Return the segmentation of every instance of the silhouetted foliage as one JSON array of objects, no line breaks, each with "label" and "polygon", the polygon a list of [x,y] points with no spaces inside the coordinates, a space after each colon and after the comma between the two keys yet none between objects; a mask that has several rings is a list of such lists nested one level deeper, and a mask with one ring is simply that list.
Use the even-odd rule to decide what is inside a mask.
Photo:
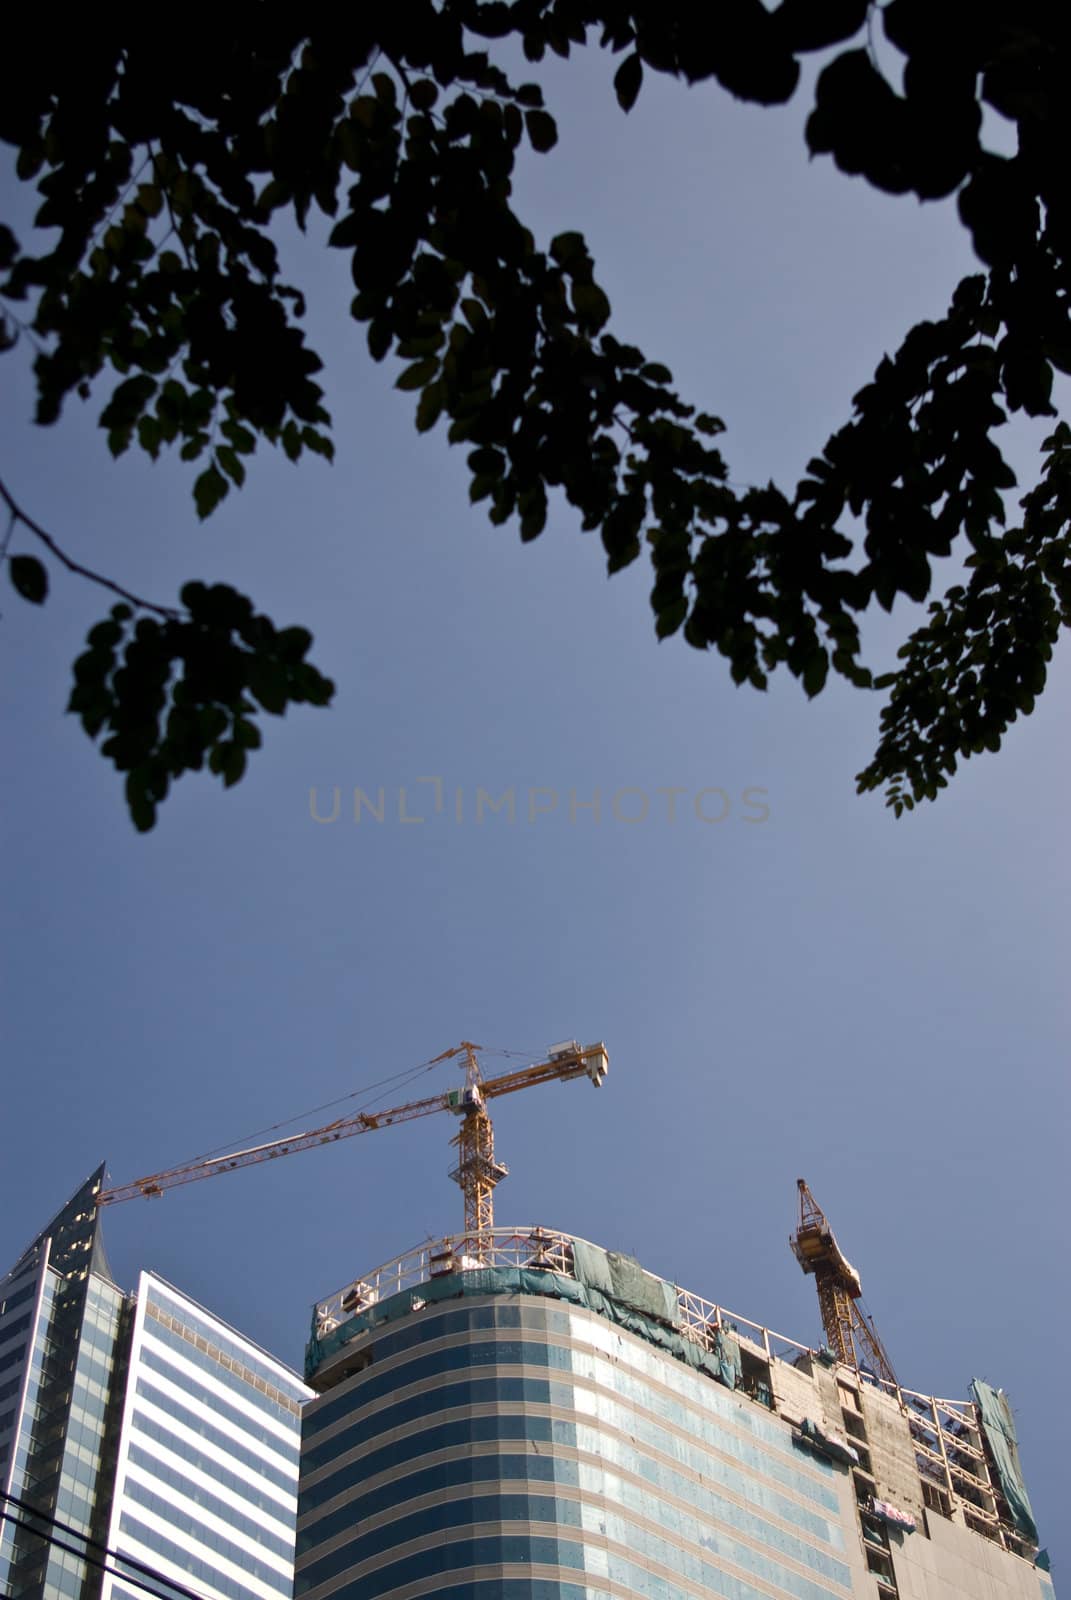
[{"label": "silhouetted foliage", "polygon": [[[258,441],[280,447],[290,459],[333,450],[300,290],[280,280],[271,219],[289,213],[303,228],[312,207],[334,219],[329,244],[351,258],[353,313],[377,362],[392,352],[406,363],[396,385],[415,394],[416,426],[467,446],[472,498],[531,541],[543,530],[553,488],[601,535],[611,573],[649,553],[656,631],[724,654],[734,681],[761,687],[782,663],[816,696],[832,669],[857,686],[889,689],[876,756],[857,781],[861,791],[883,787],[896,814],[943,788],[961,756],[998,747],[1010,721],[1034,707],[1060,626],[1070,618],[1071,431],[1055,424],[1018,527],[1006,527],[1005,494],[1016,482],[993,436],[1010,411],[1052,417],[1052,370],[1071,371],[1069,200],[1071,13],[1061,4],[837,0],[719,0],[612,5],[573,0],[368,0],[359,6],[276,10],[244,2],[167,19],[143,11],[20,21],[6,43],[0,136],[17,147],[19,177],[37,185],[49,246],[37,255],[0,228],[1,287],[37,340],[38,422],[54,422],[68,396],[107,388],[101,419],[111,451],[176,449],[194,468],[193,497],[202,518],[242,481]],[[619,54],[613,89],[627,112],[650,72],[717,81],[734,96],[772,106],[793,96],[802,53],[844,45],[821,70],[806,133],[810,148],[881,189],[931,200],[954,193],[983,269],[960,283],[946,312],[910,330],[794,488],[732,489],[715,439],[724,425],[681,400],[665,367],[607,331],[611,310],[582,235],[566,231],[541,248],[511,205],[511,175],[521,145],[548,152],[558,136],[541,91],[494,62],[494,41],[519,41],[529,61],[587,46]],[[333,687],[303,660],[309,635],[275,628],[232,590],[188,585],[181,609],[134,621],[125,605],[92,631],[70,705],[124,773],[135,824],[148,828],[171,778],[203,761],[233,784],[259,737],[252,715],[302,700],[325,704]],[[901,648],[899,670],[875,680],[860,658],[859,614],[930,595],[933,559],[966,547],[967,570]],[[1005,159],[980,144],[983,101],[1017,125],[1018,153]],[[27,601],[42,602],[48,582],[39,561],[12,556],[10,578]],[[871,30],[880,28],[905,59],[901,86],[878,70]]]}]

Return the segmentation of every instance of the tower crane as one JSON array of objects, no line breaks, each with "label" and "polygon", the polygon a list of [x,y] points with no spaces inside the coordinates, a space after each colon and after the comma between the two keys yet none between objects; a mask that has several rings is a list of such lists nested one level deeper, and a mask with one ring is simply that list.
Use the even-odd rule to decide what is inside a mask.
[{"label": "tower crane", "polygon": [[860,1276],[840,1250],[827,1219],[803,1178],[797,1179],[800,1207],[799,1224],[789,1243],[804,1272],[815,1276],[821,1316],[828,1344],[838,1361],[853,1367],[867,1366],[880,1378],[899,1388],[898,1381],[872,1321],[857,1305],[862,1293]]},{"label": "tower crane", "polygon": [[465,1076],[463,1087],[378,1111],[361,1111],[314,1129],[158,1172],[98,1193],[98,1207],[138,1197],[160,1197],[167,1189],[444,1110],[460,1118],[460,1126],[450,1143],[459,1150],[457,1164],[450,1175],[460,1186],[464,1195],[465,1235],[477,1257],[483,1255],[483,1246],[493,1227],[493,1191],[509,1169],[495,1158],[493,1125],[486,1108],[486,1101],[544,1083],[586,1076],[599,1088],[608,1070],[608,1054],[603,1042],[583,1047],[573,1040],[551,1047],[545,1061],[489,1078],[482,1078],[477,1052],[481,1047],[465,1040],[427,1064],[463,1057]]}]

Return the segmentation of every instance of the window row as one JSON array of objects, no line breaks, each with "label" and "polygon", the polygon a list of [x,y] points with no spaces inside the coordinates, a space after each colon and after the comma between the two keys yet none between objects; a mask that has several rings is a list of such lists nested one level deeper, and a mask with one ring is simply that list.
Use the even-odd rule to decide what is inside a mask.
[{"label": "window row", "polygon": [[[576,1428],[574,1424],[535,1416],[503,1414],[436,1424],[380,1445],[351,1462],[341,1464],[316,1484],[307,1484],[303,1476],[299,1496],[299,1518],[353,1485],[363,1483],[378,1474],[437,1451],[481,1442],[516,1441],[543,1443],[576,1447]],[[548,1465],[554,1459],[547,1455]]]},{"label": "window row", "polygon": [[[620,1438],[587,1425],[530,1415],[507,1415],[467,1418],[434,1425],[394,1439],[340,1466],[317,1484],[301,1486],[298,1517],[304,1517],[339,1494],[437,1452],[467,1448],[474,1444],[520,1442],[550,1447],[542,1453],[509,1458],[527,1461],[528,1476],[534,1480],[579,1484],[578,1463],[555,1454],[555,1449],[574,1449],[600,1458],[607,1466],[618,1467],[683,1496],[699,1487],[668,1463],[652,1456],[630,1439]],[[679,1461],[709,1482],[745,1495],[750,1503],[768,1511],[817,1538],[843,1549],[843,1536],[839,1525],[796,1503],[773,1486],[742,1475],[730,1464],[689,1444]]]},{"label": "window row", "polygon": [[[296,1505],[296,1485],[292,1480],[286,1485],[288,1492],[285,1501],[265,1491],[257,1457],[250,1458],[256,1475],[229,1469],[205,1451],[142,1413],[135,1413],[132,1440],[144,1439],[164,1448],[207,1475],[217,1484],[239,1495],[248,1505],[286,1522],[291,1519]],[[160,1459],[157,1451],[141,1451],[140,1455],[148,1459],[142,1464],[151,1465]],[[235,1454],[233,1446],[224,1446],[233,1458]],[[133,1444],[129,1459],[135,1459]],[[235,1458],[235,1469],[241,1464]]]},{"label": "window row", "polygon": [[[274,1567],[252,1555],[242,1547],[206,1526],[198,1519],[188,1514],[168,1497],[157,1494],[139,1483],[128,1481],[124,1497],[125,1501],[154,1513],[179,1535],[183,1535],[231,1562],[280,1592],[290,1596],[291,1580],[289,1571],[281,1573]],[[137,1535],[155,1548],[171,1541],[146,1527],[145,1533]],[[195,1558],[187,1545],[182,1546],[183,1556],[171,1556],[169,1549],[159,1549],[160,1553],[184,1565]],[[120,1524],[126,1521],[127,1513],[124,1509]]]},{"label": "window row", "polygon": [[[301,1567],[302,1581],[312,1588],[385,1552],[429,1535],[440,1535],[471,1524],[520,1523],[556,1524],[593,1539],[609,1540],[685,1576],[696,1577],[704,1564],[699,1549],[775,1586],[779,1593],[800,1600],[830,1600],[830,1589],[684,1512],[662,1531],[641,1525],[602,1503],[562,1499],[547,1495],[491,1492],[427,1506],[386,1523],[361,1524],[353,1539],[316,1560],[314,1551]],[[829,1563],[837,1570],[826,1575],[845,1589],[851,1589],[848,1569],[839,1563]],[[652,1521],[665,1507],[646,1508]]]},{"label": "window row", "polygon": [[566,1409],[572,1410],[573,1389],[567,1384],[552,1384],[546,1380],[507,1377],[467,1379],[436,1385],[381,1409],[371,1418],[356,1417],[351,1425],[303,1452],[301,1462],[302,1475],[316,1471],[348,1450],[355,1444],[392,1431],[399,1426],[437,1412],[479,1404],[550,1404],[552,1386],[557,1392],[555,1403]]},{"label": "window row", "polygon": [[[388,1332],[377,1334],[370,1346],[377,1364],[405,1351],[426,1345],[440,1338],[462,1333],[481,1332],[496,1329],[518,1329],[569,1336],[568,1314],[543,1305],[520,1305],[504,1300],[490,1304],[469,1306],[407,1321]],[[303,1428],[310,1437],[330,1424],[337,1416],[345,1414],[345,1408],[337,1409],[337,1400],[325,1396],[323,1400],[312,1402],[304,1415]]]},{"label": "window row", "polygon": [[[166,1486],[207,1512],[221,1519],[233,1530],[244,1534],[265,1549],[289,1561],[293,1559],[293,1538],[286,1534],[280,1534],[266,1527],[254,1517],[242,1513],[218,1496],[163,1462],[153,1453],[134,1445],[128,1452],[128,1459],[150,1476],[154,1482]],[[272,1509],[276,1518],[286,1514],[275,1505]]]},{"label": "window row", "polygon": [[[354,1424],[365,1408],[381,1398],[450,1372],[519,1364],[569,1373],[612,1390],[619,1399],[631,1400],[653,1414],[689,1427],[689,1413],[680,1402],[631,1374],[625,1364],[611,1361],[593,1351],[518,1339],[469,1339],[465,1343],[435,1350],[384,1371],[377,1363],[363,1380],[319,1409],[304,1434],[310,1441],[325,1426],[348,1416]],[[778,1452],[792,1458],[794,1453],[788,1429],[765,1421],[761,1434],[755,1427],[747,1403],[730,1403],[724,1414],[739,1429],[759,1436],[764,1446],[776,1443]],[[653,1351],[648,1376],[666,1381],[665,1360],[659,1369]],[[317,1458],[315,1450],[307,1447],[306,1462]]]},{"label": "window row", "polygon": [[[504,1581],[496,1578],[493,1569],[507,1563],[564,1568],[598,1577],[653,1600],[696,1600],[696,1592],[653,1574],[648,1567],[616,1553],[561,1538],[512,1536],[490,1536],[452,1541],[407,1556],[349,1580],[339,1592],[348,1600],[386,1600],[393,1590],[427,1577],[441,1577],[447,1593],[450,1573],[477,1568],[477,1579],[465,1582],[464,1593],[508,1594]],[[695,1563],[696,1569],[679,1575],[709,1594],[724,1600],[769,1600],[769,1594],[706,1563]],[[304,1573],[298,1573],[295,1593],[299,1600],[311,1592]],[[523,1596],[534,1595],[539,1576],[524,1578]],[[590,1588],[567,1584],[564,1590],[590,1594]],[[543,1592],[553,1595],[562,1592],[554,1585]],[[478,1569],[490,1569],[482,1576]]]},{"label": "window row", "polygon": [[[136,1396],[158,1407],[169,1418],[220,1449],[261,1478],[292,1494],[296,1487],[296,1475],[267,1460],[236,1437],[234,1433],[216,1425],[203,1414],[183,1405],[172,1397],[158,1391],[140,1377],[136,1385]],[[147,1416],[141,1408],[135,1410],[134,1425],[137,1430],[162,1443],[171,1444],[171,1438],[156,1420]]]},{"label": "window row", "polygon": [[0,1341],[8,1336],[8,1330],[5,1326],[5,1319],[18,1306],[33,1298],[36,1293],[37,1283],[35,1279],[19,1288],[12,1290],[0,1303]]},{"label": "window row", "polygon": [[[6,1370],[24,1359],[26,1347],[24,1340],[0,1357],[0,1371]],[[23,1319],[16,1319],[19,1323],[18,1332],[25,1332],[32,1318],[27,1317]],[[13,1338],[16,1329],[6,1330]]]},{"label": "window row", "polygon": [[[628,1385],[648,1377],[667,1384],[692,1405],[751,1434],[756,1441],[788,1457],[794,1454],[788,1429],[772,1418],[766,1408],[741,1397],[708,1376],[696,1372],[676,1358],[636,1337],[631,1337],[593,1313],[574,1311],[569,1313],[571,1337],[577,1342],[594,1345],[602,1353],[613,1357],[613,1372],[623,1374],[623,1382],[615,1382],[621,1393],[629,1393]],[[600,1370],[609,1370],[604,1360]]]},{"label": "window row", "polygon": [[[341,1506],[299,1529],[297,1547],[299,1556],[346,1530],[434,1491],[460,1485],[541,1482],[602,1498],[702,1542],[702,1532],[687,1532],[681,1509],[662,1498],[667,1494],[685,1502],[705,1519],[741,1533],[835,1581],[847,1583],[847,1569],[842,1562],[706,1486],[635,1452],[622,1450],[619,1465],[632,1472],[641,1471],[647,1483],[640,1485],[607,1469],[606,1465],[551,1456],[513,1453],[465,1455],[393,1477],[362,1494],[359,1487],[368,1475],[355,1477],[355,1493]],[[807,1531],[843,1550],[843,1535],[839,1526],[812,1516]],[[784,1509],[798,1510],[786,1501]]]},{"label": "window row", "polygon": [[[250,1600],[250,1589],[248,1585],[232,1578],[193,1552],[190,1548],[166,1537],[125,1510],[120,1518],[120,1537],[124,1534],[152,1552],[154,1556],[171,1562],[181,1570],[187,1594],[182,1600],[188,1600],[188,1588],[193,1584],[212,1588],[232,1600]],[[156,1578],[153,1583],[158,1592],[166,1593],[169,1586],[166,1579]],[[288,1594],[291,1585],[281,1583],[277,1574],[273,1574],[273,1585]],[[123,1567],[122,1555],[116,1557],[116,1566]],[[138,1600],[145,1600],[143,1590]],[[137,1572],[138,1579],[143,1581],[143,1575]],[[132,1578],[136,1574],[131,1566]]]},{"label": "window row", "polygon": [[92,1571],[81,1558],[75,1558],[64,1552],[53,1553],[48,1562],[43,1585],[44,1593],[50,1596],[56,1593],[70,1596],[75,1600],[82,1594],[88,1573]]},{"label": "window row", "polygon": [[[834,1489],[816,1481],[815,1474],[778,1457],[664,1396],[632,1384],[638,1405],[648,1392],[657,1415],[680,1430],[677,1434],[613,1394],[541,1379],[480,1377],[437,1385],[382,1409],[369,1418],[355,1418],[352,1425],[303,1451],[302,1476],[313,1473],[359,1444],[435,1412],[481,1404],[550,1404],[575,1413],[578,1423],[604,1424],[635,1438],[667,1455],[693,1466],[694,1439],[833,1513],[839,1505]],[[701,1450],[699,1471],[705,1471],[709,1456]],[[827,1477],[832,1479],[834,1469],[818,1460]]]},{"label": "window row", "polygon": [[106,1347],[92,1346],[83,1339],[80,1343],[77,1364],[77,1376],[79,1380],[94,1380],[106,1387],[110,1382],[114,1369],[114,1340]]},{"label": "window row", "polygon": [[65,1470],[61,1478],[55,1501],[54,1512],[58,1519],[71,1527],[87,1530],[91,1527],[94,1507],[93,1495],[82,1492],[82,1487],[76,1483]]},{"label": "window row", "polygon": [[[219,1324],[198,1316],[186,1302],[170,1302],[165,1298],[149,1293],[146,1304],[146,1312],[156,1326],[160,1325],[159,1318],[172,1319],[186,1328],[192,1335],[199,1336],[216,1351],[226,1355],[236,1364],[244,1367],[281,1393],[287,1394],[285,1375],[275,1366],[258,1356],[248,1345],[230,1337]],[[294,1401],[300,1400],[300,1392],[294,1379]]]},{"label": "window row", "polygon": [[[573,1343],[574,1370],[581,1370],[575,1361],[586,1353],[583,1346],[615,1355],[615,1372],[624,1367],[665,1382],[669,1373],[674,1389],[687,1395],[696,1404],[749,1431],[759,1441],[783,1453],[792,1454],[786,1433],[761,1408],[735,1400],[715,1381],[683,1369],[675,1357],[645,1344],[640,1336],[629,1337],[593,1312],[552,1309],[553,1304],[517,1304],[504,1298],[500,1303],[467,1307],[419,1319],[373,1339],[376,1366],[399,1353],[451,1334],[497,1329],[528,1329],[568,1337]],[[345,1412],[345,1395],[315,1403],[305,1417],[304,1430],[309,1439]]]},{"label": "window row", "polygon": [[146,1336],[167,1347],[215,1380],[233,1389],[265,1415],[276,1417],[289,1428],[297,1427],[300,1411],[296,1402],[284,1404],[251,1382],[244,1379],[240,1373],[222,1363],[211,1351],[202,1349],[171,1328],[158,1321],[147,1321],[144,1330]]},{"label": "window row", "polygon": [[[215,1392],[206,1391],[196,1396],[222,1422],[243,1434],[269,1446],[285,1459],[297,1459],[299,1451],[299,1429],[294,1419],[290,1419],[292,1430],[289,1436],[282,1435]],[[148,1345],[143,1343],[140,1358],[141,1365],[189,1391],[191,1379]],[[189,1347],[180,1347],[180,1352],[196,1363],[199,1353]],[[170,1403],[165,1399],[158,1402],[165,1407]]]},{"label": "window row", "polygon": [[83,1446],[72,1447],[69,1441],[64,1453],[63,1469],[65,1477],[89,1490],[94,1488],[101,1469],[100,1452],[88,1450]]},{"label": "window row", "polygon": [[343,1418],[352,1418],[380,1398],[444,1373],[482,1367],[520,1364],[566,1372],[573,1371],[573,1353],[567,1347],[513,1338],[493,1339],[466,1338],[466,1342],[418,1355],[407,1361],[385,1369],[377,1347],[377,1362],[364,1373],[361,1381],[317,1408],[302,1431],[311,1439],[331,1424]]}]

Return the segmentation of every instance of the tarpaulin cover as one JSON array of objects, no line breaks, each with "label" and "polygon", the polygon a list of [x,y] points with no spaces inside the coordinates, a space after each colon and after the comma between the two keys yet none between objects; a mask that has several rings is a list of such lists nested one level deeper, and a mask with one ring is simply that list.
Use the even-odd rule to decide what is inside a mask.
[{"label": "tarpaulin cover", "polygon": [[870,1513],[894,1527],[906,1531],[915,1531],[917,1527],[916,1519],[912,1514],[903,1510],[891,1503],[874,1497],[870,1503]]},{"label": "tarpaulin cover", "polygon": [[721,1326],[715,1336],[716,1375],[731,1389],[736,1389],[742,1375],[742,1365],[739,1342],[733,1333]]},{"label": "tarpaulin cover", "polygon": [[977,1404],[983,1429],[996,1469],[1000,1487],[1008,1506],[1014,1526],[1035,1545],[1038,1540],[1037,1529],[1022,1473],[1013,1416],[1004,1391],[995,1389],[981,1380],[975,1379],[971,1385],[971,1392]]},{"label": "tarpaulin cover", "polygon": [[614,1285],[608,1256],[605,1250],[577,1238],[572,1243],[574,1268],[577,1279],[586,1285],[610,1296],[614,1295]]},{"label": "tarpaulin cover", "polygon": [[859,1456],[856,1450],[838,1430],[830,1429],[810,1418],[804,1418],[800,1426],[800,1435],[806,1443],[842,1463],[858,1464]]},{"label": "tarpaulin cover", "polygon": [[647,1315],[673,1324],[678,1315],[678,1296],[674,1286],[645,1272],[639,1262],[629,1255],[605,1250],[581,1240],[573,1240],[574,1266],[578,1280],[588,1287]]}]

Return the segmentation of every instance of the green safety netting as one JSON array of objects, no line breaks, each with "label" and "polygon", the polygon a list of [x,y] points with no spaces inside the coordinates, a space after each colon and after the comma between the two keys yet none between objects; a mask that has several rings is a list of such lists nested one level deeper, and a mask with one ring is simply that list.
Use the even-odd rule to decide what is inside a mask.
[{"label": "green safety netting", "polygon": [[741,1372],[739,1343],[727,1329],[716,1330],[714,1351],[709,1353],[668,1325],[677,1317],[677,1291],[671,1284],[651,1277],[631,1258],[574,1241],[576,1279],[537,1269],[509,1267],[481,1268],[444,1275],[371,1305],[328,1333],[317,1336],[314,1312],[313,1332],[306,1349],[305,1374],[310,1380],[325,1361],[365,1332],[410,1313],[416,1299],[427,1304],[460,1297],[496,1295],[541,1295],[584,1307],[735,1389]]},{"label": "green safety netting", "polygon": [[577,1280],[586,1286],[623,1305],[671,1324],[678,1319],[678,1294],[674,1286],[645,1272],[639,1262],[630,1256],[605,1250],[579,1239],[573,1241],[574,1268]]},{"label": "green safety netting", "polygon": [[996,1469],[999,1483],[1015,1527],[1035,1545],[1038,1541],[1038,1535],[1020,1464],[1016,1432],[1012,1412],[1004,1391],[996,1389],[981,1380],[975,1379],[971,1385],[971,1392],[977,1405],[983,1429]]}]

